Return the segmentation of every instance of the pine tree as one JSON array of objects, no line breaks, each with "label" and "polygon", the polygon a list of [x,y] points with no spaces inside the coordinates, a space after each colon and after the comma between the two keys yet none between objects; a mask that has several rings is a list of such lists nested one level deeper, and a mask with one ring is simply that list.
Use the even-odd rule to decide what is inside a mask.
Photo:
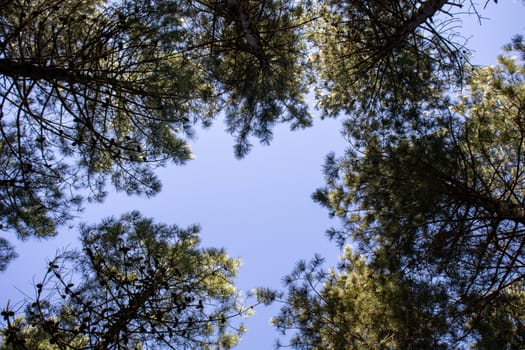
[{"label": "pine tree", "polygon": [[[319,19],[313,22],[310,38],[313,44],[312,57],[317,72],[316,100],[325,117],[343,115],[353,127],[352,137],[357,140],[364,134],[383,131],[403,133],[402,126],[416,117],[419,111],[432,101],[431,97],[445,89],[455,86],[462,81],[464,63],[469,53],[460,35],[453,30],[455,22],[461,20],[462,2],[433,1],[363,1],[317,1]],[[400,114],[406,115],[404,123],[398,124]]]},{"label": "pine tree", "polygon": [[244,328],[238,317],[249,315],[250,308],[242,306],[239,294],[233,284],[239,261],[231,258],[222,250],[199,247],[198,227],[181,228],[156,223],[133,212],[118,219],[110,218],[98,225],[81,227],[82,251],[65,251],[49,262],[48,268],[40,282],[35,285],[35,298],[27,303],[25,318],[14,319],[14,312],[6,307],[3,312],[5,327],[3,331],[3,349],[34,349],[38,348],[65,349],[180,348],[212,349],[216,347],[228,349],[236,344]]},{"label": "pine tree", "polygon": [[434,281],[417,281],[406,279],[401,271],[388,271],[380,269],[368,262],[364,255],[355,253],[347,246],[337,267],[324,272],[319,257],[307,264],[301,261],[293,273],[286,277],[287,292],[281,300],[284,304],[278,316],[273,319],[274,326],[285,335],[289,343],[277,345],[284,347],[289,345],[296,349],[452,349],[454,344],[449,341],[450,331],[446,311],[442,306],[446,304],[447,296],[446,286]]},{"label": "pine tree", "polygon": [[2,3],[0,17],[0,230],[13,230],[21,237],[54,235],[58,226],[69,221],[86,199],[100,201],[105,197],[109,181],[117,191],[150,196],[160,192],[161,185],[154,172],[155,168],[169,163],[182,164],[193,158],[188,142],[198,125],[208,126],[224,110],[229,131],[237,138],[236,155],[243,156],[249,151],[251,135],[266,143],[270,142],[272,126],[279,122],[291,122],[293,128],[311,125],[304,99],[307,83],[303,56],[305,47],[300,37],[301,9],[284,1],[199,1],[140,1],[105,2],[97,0],[43,0],[31,1],[9,0]]},{"label": "pine tree", "polygon": [[[508,329],[513,329],[507,344],[516,344],[524,317],[513,311],[513,303],[521,303],[519,295],[523,295],[524,213],[523,184],[523,104],[525,100],[523,52],[523,40],[518,36],[506,50],[516,50],[502,55],[498,66],[476,68],[468,71],[466,92],[444,108],[429,109],[419,117],[419,126],[403,137],[383,137],[379,134],[369,134],[360,146],[352,147],[340,160],[330,155],[325,166],[328,186],[315,192],[314,198],[343,220],[343,228],[331,230],[329,234],[341,244],[355,242],[373,266],[382,273],[402,273],[404,280],[411,284],[446,285],[445,305],[437,303],[434,307],[449,317],[450,339],[473,339],[472,344],[489,344],[484,339],[496,339]],[[487,319],[501,317],[500,311],[508,319],[506,328],[486,328]],[[512,300],[509,295],[517,296],[505,312],[505,300]],[[478,329],[464,328],[468,322],[478,325]],[[510,56],[514,53],[522,57],[521,62]]]}]

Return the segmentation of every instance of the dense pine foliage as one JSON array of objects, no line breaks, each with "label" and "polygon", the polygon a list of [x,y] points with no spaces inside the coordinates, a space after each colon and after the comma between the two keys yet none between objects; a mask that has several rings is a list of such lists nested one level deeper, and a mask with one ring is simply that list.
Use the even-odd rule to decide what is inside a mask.
[{"label": "dense pine foliage", "polygon": [[[321,256],[299,264],[285,279],[285,291],[259,289],[254,304],[277,302],[283,306],[272,322],[285,337],[280,345],[301,349],[519,349],[525,342],[525,42],[518,35],[506,47],[495,67],[474,67],[469,62],[470,53],[460,33],[462,16],[477,14],[477,5],[469,1],[416,0],[296,1],[270,0],[33,0],[3,0],[0,9],[0,271],[17,255],[3,233],[15,233],[19,238],[50,237],[75,218],[87,203],[103,201],[109,190],[153,197],[162,189],[154,169],[171,164],[182,165],[194,158],[188,142],[199,129],[222,117],[235,140],[234,155],[241,158],[249,153],[254,138],[269,145],[274,125],[287,122],[294,129],[312,126],[311,106],[315,105],[323,118],[340,118],[347,149],[343,155],[328,154],[324,167],[326,182],[312,197],[343,224],[327,232],[342,251],[339,266],[324,270]],[[20,316],[7,304],[2,312],[2,349],[218,349],[234,347],[245,330],[241,318],[251,313],[234,285],[238,262],[219,249],[199,247],[198,226],[186,229],[157,223],[134,212],[93,225],[80,226],[81,251],[64,251],[49,262]]]}]

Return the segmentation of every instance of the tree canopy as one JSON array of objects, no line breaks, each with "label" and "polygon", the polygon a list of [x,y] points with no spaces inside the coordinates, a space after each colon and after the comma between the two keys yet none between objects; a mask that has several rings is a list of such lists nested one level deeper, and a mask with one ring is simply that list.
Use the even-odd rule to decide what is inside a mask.
[{"label": "tree canopy", "polygon": [[[462,78],[463,57],[468,53],[451,27],[464,3],[451,4],[443,1],[388,2],[264,1],[230,0],[179,1],[147,0],[108,2],[97,0],[43,0],[33,1],[9,0],[4,2],[0,15],[0,107],[0,165],[0,230],[13,230],[21,237],[55,235],[59,225],[69,222],[86,201],[104,200],[110,182],[115,190],[131,194],[154,195],[160,191],[161,185],[153,170],[170,162],[181,164],[193,158],[188,142],[198,125],[208,126],[220,115],[224,115],[228,130],[236,139],[235,154],[240,158],[250,151],[252,135],[264,143],[270,143],[274,124],[290,121],[292,129],[313,124],[305,99],[311,88],[315,88],[317,101],[325,116],[350,113],[356,136],[388,128],[392,133],[391,120],[400,113],[413,117],[439,97],[450,80]],[[7,241],[2,247],[12,254]]]},{"label": "tree canopy", "polygon": [[[443,108],[429,109],[419,119],[420,127],[400,138],[370,134],[340,158],[329,156],[325,168],[327,186],[316,191],[314,198],[343,220],[343,228],[328,233],[341,244],[356,244],[363,257],[358,258],[349,253],[342,258],[343,269],[324,276],[304,268],[292,274],[285,307],[275,323],[283,331],[297,327],[299,332],[292,342],[297,348],[320,349],[340,348],[337,342],[344,342],[352,348],[458,348],[469,344],[481,348],[515,348],[522,342],[524,281],[524,232],[523,164],[525,69],[522,37],[516,37],[500,58],[498,66],[474,68],[468,72],[464,93],[452,100]],[[355,293],[364,293],[363,302],[356,306]]]},{"label": "tree canopy", "polygon": [[[518,349],[525,341],[525,200],[524,196],[525,84],[525,43],[519,35],[506,47],[496,67],[473,67],[468,63],[469,52],[455,26],[463,14],[477,12],[471,1],[415,0],[408,1],[156,0],[4,0],[0,9],[0,232],[14,231],[20,238],[55,236],[60,225],[70,222],[87,201],[103,201],[109,189],[152,197],[162,189],[154,169],[170,163],[183,164],[194,157],[188,143],[199,127],[207,127],[221,117],[235,140],[234,154],[241,158],[250,151],[253,137],[266,144],[272,140],[272,128],[279,123],[290,123],[292,129],[313,125],[306,97],[318,106],[322,118],[343,115],[343,136],[350,144],[343,156],[328,155],[324,168],[326,183],[312,197],[342,221],[342,227],[327,232],[344,250],[338,267],[324,271],[319,256],[309,263],[303,262],[285,279],[287,291],[258,290],[256,303],[282,302],[284,306],[272,322],[288,339],[296,349],[410,349],[491,348]],[[198,227],[182,228],[155,223],[135,212],[91,226],[81,225],[81,251],[65,251],[52,260],[21,317],[8,304],[3,310],[2,349],[232,348],[245,328],[237,318],[249,313],[233,283],[239,262],[218,248],[199,249]],[[0,236],[0,271],[16,256],[8,240]]]},{"label": "tree canopy", "polygon": [[[441,97],[442,89],[453,88],[462,80],[464,65],[470,52],[464,45],[465,41],[455,29],[455,25],[461,18],[464,2],[433,1],[319,1],[319,20],[314,22],[311,34],[314,49],[312,53],[317,79],[316,90],[316,101],[324,116],[336,116],[342,114],[354,128],[351,137],[358,140],[364,135],[374,132],[404,133],[403,125],[413,122],[420,110],[433,103],[432,96]],[[404,120],[400,125],[398,115],[404,115]]]},{"label": "tree canopy", "polygon": [[1,108],[0,133],[0,206],[2,230],[14,229],[22,238],[32,235],[45,236],[55,234],[57,225],[69,221],[84,199],[102,200],[106,193],[106,182],[110,181],[116,190],[131,194],[153,195],[162,188],[153,170],[169,161],[180,165],[193,157],[187,141],[193,134],[195,125],[209,125],[224,110],[229,131],[237,138],[236,154],[243,157],[249,149],[249,137],[253,135],[265,143],[271,139],[271,127],[277,122],[291,121],[294,128],[311,124],[303,97],[306,92],[305,69],[303,62],[304,45],[299,38],[301,9],[282,1],[265,1],[249,3],[245,1],[134,1],[108,2],[88,0],[58,1],[54,0],[22,1],[3,1],[0,17],[0,104]]},{"label": "tree canopy", "polygon": [[[469,275],[464,291],[499,289],[517,279],[523,278],[522,260],[523,230],[523,141],[524,65],[507,55],[501,56],[499,66],[473,69],[467,80],[466,93],[449,105],[447,109],[428,110],[420,120],[427,125],[401,139],[371,137],[363,148],[350,150],[346,156],[338,160],[329,156],[326,166],[328,186],[315,194],[315,199],[328,207],[334,214],[343,218],[346,225],[344,232],[334,232],[335,238],[345,239],[346,234],[353,236],[364,246],[373,249],[378,246],[394,250],[404,257],[403,266],[426,269],[430,266],[439,274],[455,270],[458,278]],[[514,48],[521,44],[521,38],[517,38]]]},{"label": "tree canopy", "polygon": [[272,321],[275,327],[284,335],[286,343],[278,342],[277,347],[291,347],[295,349],[440,349],[519,349],[524,342],[523,309],[525,302],[525,293],[522,282],[508,288],[487,304],[468,309],[449,292],[449,285],[438,278],[433,278],[407,276],[403,270],[392,271],[382,269],[378,264],[346,247],[344,254],[340,258],[339,267],[327,271],[322,268],[322,259],[317,258],[308,263],[300,262],[292,273],[285,278],[288,291],[278,299],[283,305],[279,314]]},{"label": "tree canopy", "polygon": [[134,212],[117,219],[111,217],[98,225],[81,227],[82,251],[65,251],[49,262],[47,271],[35,288],[35,298],[28,301],[24,318],[15,319],[13,310],[8,307],[2,313],[6,327],[3,332],[4,340],[3,349],[112,349],[135,348],[153,349],[158,348],[230,348],[237,343],[239,335],[244,332],[244,327],[237,317],[249,315],[250,308],[244,306],[239,294],[233,283],[240,261],[231,258],[222,250],[199,247],[198,227],[181,228],[156,223]]}]

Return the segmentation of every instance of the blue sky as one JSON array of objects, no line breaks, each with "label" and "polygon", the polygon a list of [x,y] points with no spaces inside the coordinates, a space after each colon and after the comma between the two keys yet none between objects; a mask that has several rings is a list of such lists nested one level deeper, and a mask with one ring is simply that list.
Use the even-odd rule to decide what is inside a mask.
[{"label": "blue sky", "polygon": [[[311,201],[310,194],[324,183],[321,167],[326,154],[331,151],[341,154],[346,145],[340,134],[340,120],[316,120],[314,127],[306,130],[290,132],[287,125],[276,127],[273,143],[268,147],[257,145],[245,159],[237,160],[233,154],[233,139],[224,131],[225,127],[219,121],[211,129],[199,131],[192,148],[197,159],[182,167],[170,166],[159,171],[163,184],[163,190],[158,196],[149,199],[113,194],[102,204],[88,205],[80,221],[94,223],[110,215],[118,216],[131,210],[138,210],[157,221],[182,226],[198,223],[202,226],[201,237],[205,246],[225,247],[230,256],[241,258],[243,262],[237,282],[239,288],[246,291],[259,286],[280,287],[282,278],[291,271],[298,260],[311,258],[317,252],[327,258],[328,263],[334,263],[339,253],[334,243],[327,240],[324,231],[338,222],[329,220],[326,210]],[[491,18],[480,25],[474,17],[467,18],[461,31],[465,37],[470,37],[469,46],[475,50],[474,64],[494,64],[501,47],[516,33],[525,34],[525,7],[521,1],[500,1],[497,6],[491,1],[483,11],[484,1],[478,6],[481,15]],[[9,266],[7,271],[0,273],[0,306],[4,307],[8,299],[15,304],[23,299],[22,291],[32,296],[32,282],[44,273],[46,260],[54,255],[57,249],[76,244],[77,230],[64,228],[58,237],[45,241],[32,240],[22,243],[15,241],[14,237],[6,237],[16,244],[20,257]],[[236,349],[242,350],[271,349],[278,335],[269,324],[270,317],[278,312],[279,305],[270,308],[260,307],[255,310],[255,315],[247,320],[248,332]]]}]

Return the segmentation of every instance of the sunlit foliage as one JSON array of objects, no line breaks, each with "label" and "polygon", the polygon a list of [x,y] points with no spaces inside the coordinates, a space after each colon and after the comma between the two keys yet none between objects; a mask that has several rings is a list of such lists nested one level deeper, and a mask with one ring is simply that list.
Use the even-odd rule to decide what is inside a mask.
[{"label": "sunlit foliage", "polygon": [[228,257],[223,250],[199,248],[198,227],[183,229],[156,223],[133,212],[118,219],[108,219],[99,225],[83,227],[81,231],[82,251],[66,251],[50,261],[47,271],[35,288],[35,297],[27,303],[25,318],[14,319],[13,309],[4,308],[4,349],[33,349],[43,345],[58,349],[117,349],[138,347],[146,349],[165,348],[229,348],[236,344],[244,329],[240,317],[248,315],[250,309],[242,305],[239,293],[233,285],[239,261]]},{"label": "sunlit foliage", "polygon": [[[404,136],[396,137],[370,134],[340,158],[330,155],[325,165],[327,186],[314,193],[314,199],[328,208],[332,215],[342,218],[343,228],[329,230],[330,237],[342,245],[354,243],[380,277],[400,274],[401,280],[394,281],[397,289],[408,286],[411,293],[428,295],[423,299],[434,301],[427,306],[417,305],[415,309],[422,313],[427,307],[437,312],[430,322],[444,323],[446,332],[442,333],[435,329],[431,333],[447,348],[458,346],[464,341],[481,346],[501,339],[511,348],[519,339],[524,316],[518,311],[523,297],[525,230],[523,153],[525,93],[525,64],[512,54],[523,57],[522,38],[517,37],[501,57],[497,66],[475,68],[469,71],[464,92],[455,99],[442,98],[450,104],[427,110],[419,116],[419,126]],[[487,320],[500,317],[502,321],[490,328]],[[426,347],[417,344],[416,348],[437,348],[436,344]],[[414,327],[426,327],[419,320]],[[387,304],[393,309],[401,302]],[[398,115],[398,120],[403,121],[405,115]],[[470,321],[473,328],[465,327]]]}]

